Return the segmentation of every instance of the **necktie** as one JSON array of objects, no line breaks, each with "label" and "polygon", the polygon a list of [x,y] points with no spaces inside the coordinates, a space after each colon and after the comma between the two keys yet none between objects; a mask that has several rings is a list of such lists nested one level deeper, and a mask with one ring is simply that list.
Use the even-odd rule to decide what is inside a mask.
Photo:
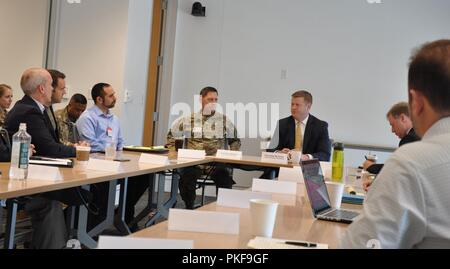
[{"label": "necktie", "polygon": [[301,122],[298,122],[296,126],[295,137],[295,149],[301,151],[302,149],[302,129]]},{"label": "necktie", "polygon": [[45,107],[45,112],[46,112],[49,118],[52,125],[54,131],[56,131],[56,124],[55,119],[52,113],[50,108],[48,106],[46,109]]}]

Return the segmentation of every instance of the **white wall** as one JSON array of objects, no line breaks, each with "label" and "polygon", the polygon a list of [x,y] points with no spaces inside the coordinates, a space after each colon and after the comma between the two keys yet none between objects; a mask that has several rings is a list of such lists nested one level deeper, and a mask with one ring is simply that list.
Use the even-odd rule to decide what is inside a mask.
[{"label": "white wall", "polygon": [[20,79],[24,70],[30,67],[40,67],[44,66],[45,60],[45,54],[48,11],[48,0],[0,0],[0,17],[2,22],[0,24],[0,32],[2,37],[0,43],[0,84],[4,83],[10,85],[14,91],[14,102],[22,98],[23,93],[20,87]]},{"label": "white wall", "polygon": [[[218,87],[220,103],[280,103],[280,117],[289,116],[290,95],[297,89],[309,89],[315,98],[311,113],[328,122],[331,137],[336,141],[366,145],[396,147],[399,140],[391,133],[385,115],[390,106],[399,101],[407,100],[407,65],[412,49],[425,42],[450,36],[449,0],[382,0],[382,4],[370,4],[365,0],[201,0],[206,9],[207,18],[194,17],[189,14],[194,0],[178,0],[178,9],[171,105],[181,102],[194,106],[193,95],[206,85]],[[259,154],[259,141],[255,139],[243,139],[243,151],[249,154]],[[346,165],[361,165],[365,151],[353,151],[348,154]],[[169,127],[177,115],[172,115],[168,123],[159,123]],[[237,177],[247,180],[254,175],[241,175],[239,171]],[[388,154],[383,154],[382,159],[387,158]],[[286,78],[281,75],[286,70]],[[271,121],[273,129],[276,121]]]},{"label": "white wall", "polygon": [[[406,88],[407,63],[412,49],[426,41],[450,36],[449,0],[383,0],[381,4],[370,4],[364,0],[203,0],[207,13],[207,18],[192,17],[190,13],[193,0],[181,0],[179,4],[172,97],[172,104],[188,100],[192,104],[192,95],[207,85],[217,86],[220,92],[220,103],[233,102],[280,102],[280,117],[289,116],[290,95],[295,89],[306,88],[313,93],[315,100],[312,110],[313,114],[329,122],[331,135],[334,140],[353,143],[395,147],[399,141],[390,132],[385,113],[393,103],[407,99]],[[281,70],[287,70],[287,79],[281,79]]]},{"label": "white wall", "polygon": [[[122,131],[127,144],[141,144],[143,129],[148,72],[153,0],[83,0],[80,4],[75,3],[71,4],[65,1],[59,1],[55,10],[53,28],[54,34],[51,45],[50,61],[51,66],[64,72],[67,76],[67,84],[69,88],[68,98],[75,93],[82,93],[91,100],[90,92],[93,85],[99,82],[108,82],[116,89],[118,101],[113,111],[120,118]],[[67,100],[61,104],[55,106],[61,108],[67,104]],[[93,106],[93,102],[89,101],[89,106]]]},{"label": "white wall", "polygon": [[127,144],[141,145],[143,134],[144,119],[148,72],[148,65],[150,46],[152,20],[153,0],[133,0],[129,2],[128,25],[128,29],[126,55],[126,60],[124,70],[124,85],[123,89],[129,92],[130,97],[129,101],[123,104],[120,120],[123,134]]},{"label": "white wall", "polygon": [[[59,20],[54,23],[57,27],[53,46],[54,50],[50,53],[53,57],[50,61],[52,67],[64,72],[67,76],[66,80],[69,90],[68,97],[78,92],[83,94],[90,99],[92,86],[100,82],[105,82],[111,84],[117,92],[118,100],[114,113],[121,115],[121,101],[123,99],[124,72],[128,27],[128,0],[84,0],[79,3],[70,3],[66,1],[58,1],[59,7],[57,16]],[[55,107],[60,108],[67,104],[63,103]]]}]

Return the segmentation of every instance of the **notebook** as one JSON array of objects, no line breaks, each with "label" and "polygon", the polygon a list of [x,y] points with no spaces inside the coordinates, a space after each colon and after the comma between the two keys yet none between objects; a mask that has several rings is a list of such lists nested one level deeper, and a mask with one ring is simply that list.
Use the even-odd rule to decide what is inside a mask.
[{"label": "notebook", "polygon": [[159,154],[165,154],[169,152],[169,149],[168,149],[163,146],[144,147],[142,146],[127,146],[123,147],[124,152],[125,151],[129,151],[146,153]]},{"label": "notebook", "polygon": [[54,166],[59,167],[63,167],[72,168],[74,164],[73,160],[67,159],[49,158],[45,157],[33,156],[31,158],[30,156],[29,164],[39,165]]}]

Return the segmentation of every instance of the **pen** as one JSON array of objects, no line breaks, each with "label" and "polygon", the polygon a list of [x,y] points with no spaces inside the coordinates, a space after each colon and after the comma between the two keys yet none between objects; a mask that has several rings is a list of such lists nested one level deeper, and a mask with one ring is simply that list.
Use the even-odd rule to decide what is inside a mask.
[{"label": "pen", "polygon": [[304,242],[287,241],[286,241],[285,244],[292,245],[300,246],[305,247],[317,247],[317,244],[314,243]]}]

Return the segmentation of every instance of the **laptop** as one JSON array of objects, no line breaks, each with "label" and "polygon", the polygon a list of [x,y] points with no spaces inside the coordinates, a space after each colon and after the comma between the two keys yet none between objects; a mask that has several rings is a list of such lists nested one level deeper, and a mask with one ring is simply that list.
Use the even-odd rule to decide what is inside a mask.
[{"label": "laptop", "polygon": [[307,194],[311,205],[314,217],[322,220],[346,223],[352,223],[355,218],[360,214],[354,211],[337,209],[331,207],[330,201],[319,160],[313,159],[314,160],[302,161],[301,165],[304,178],[304,182],[307,190]]}]

